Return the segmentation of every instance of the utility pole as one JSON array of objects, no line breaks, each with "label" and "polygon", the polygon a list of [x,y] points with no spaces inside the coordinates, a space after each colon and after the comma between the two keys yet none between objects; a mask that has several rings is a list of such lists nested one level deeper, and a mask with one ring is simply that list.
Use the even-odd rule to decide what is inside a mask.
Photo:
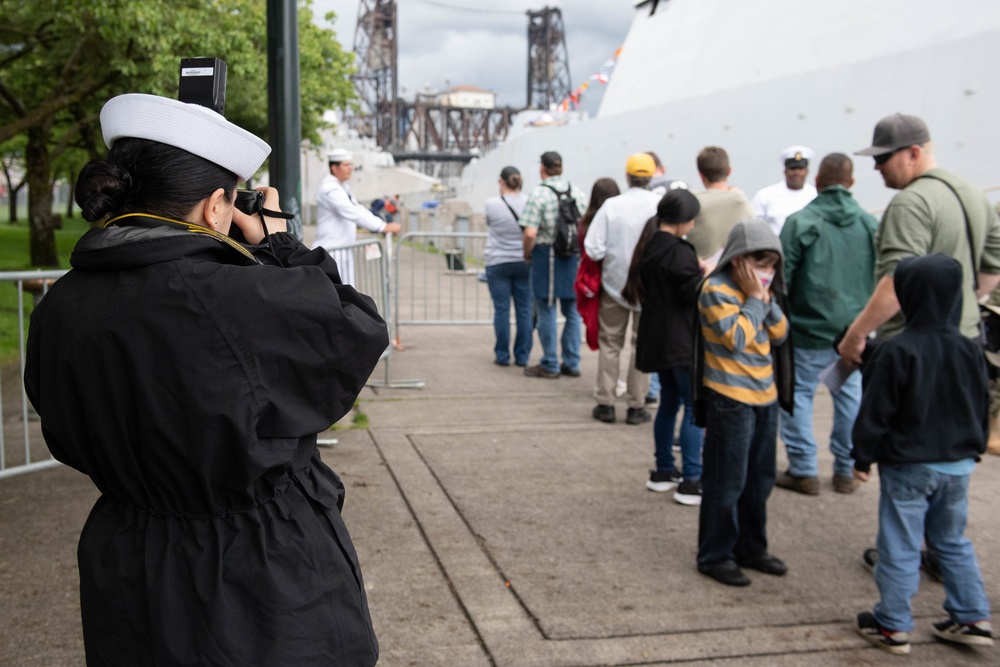
[{"label": "utility pole", "polygon": [[288,223],[289,231],[301,240],[302,234],[300,153],[301,139],[300,71],[299,65],[297,4],[295,0],[267,0],[268,101],[269,142],[272,148],[269,163],[270,183],[280,191],[282,210],[295,216]]}]

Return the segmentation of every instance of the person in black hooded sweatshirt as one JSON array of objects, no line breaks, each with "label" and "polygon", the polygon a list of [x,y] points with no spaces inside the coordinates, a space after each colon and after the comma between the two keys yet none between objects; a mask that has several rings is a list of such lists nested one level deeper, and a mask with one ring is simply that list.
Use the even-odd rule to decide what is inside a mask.
[{"label": "person in black hooded sweatshirt", "polygon": [[[659,202],[656,215],[648,220],[634,251],[623,296],[633,304],[642,303],[643,316],[640,320],[636,344],[636,366],[641,371],[658,373],[661,386],[661,403],[654,422],[655,470],[651,471],[647,489],[658,492],[666,492],[678,486],[673,498],[680,504],[700,506],[703,432],[693,421],[691,374],[692,343],[699,284],[702,274],[694,247],[683,237],[692,230],[700,208],[697,198],[685,189],[670,190]],[[683,466],[683,479],[676,469],[672,451],[676,419],[682,404],[685,409],[679,441]]]},{"label": "person in black hooded sweatshirt", "polygon": [[872,462],[879,465],[880,485],[878,561],[874,574],[881,598],[872,611],[858,614],[856,630],[867,640],[890,653],[909,653],[913,624],[911,600],[918,588],[922,537],[938,556],[946,595],[944,606],[950,617],[933,625],[933,633],[943,640],[972,645],[993,645],[990,610],[972,543],[965,535],[970,474],[986,446],[989,398],[985,362],[979,345],[959,332],[963,267],[951,257],[940,253],[902,260],[894,274],[894,287],[907,323],[902,333],[878,345],[864,368],[862,404],[853,430],[854,477],[868,482]]}]

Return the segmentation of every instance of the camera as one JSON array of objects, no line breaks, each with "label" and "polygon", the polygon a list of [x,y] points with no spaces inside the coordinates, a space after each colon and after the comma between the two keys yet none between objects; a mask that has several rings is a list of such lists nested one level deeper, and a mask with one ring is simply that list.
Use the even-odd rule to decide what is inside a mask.
[{"label": "camera", "polygon": [[257,190],[249,190],[237,189],[233,206],[247,215],[254,216],[263,213],[264,193]]}]

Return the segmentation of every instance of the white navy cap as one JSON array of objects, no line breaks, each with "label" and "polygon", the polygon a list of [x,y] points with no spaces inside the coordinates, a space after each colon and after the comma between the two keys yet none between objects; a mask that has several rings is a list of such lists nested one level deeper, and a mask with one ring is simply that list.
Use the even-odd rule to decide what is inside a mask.
[{"label": "white navy cap", "polygon": [[339,147],[328,154],[328,163],[338,163],[352,160],[352,153],[347,150]]},{"label": "white navy cap", "polygon": [[782,151],[780,158],[783,166],[787,168],[804,167],[808,166],[808,162],[814,157],[814,151],[805,146],[799,145],[795,145],[787,148]]},{"label": "white navy cap", "polygon": [[210,161],[235,173],[242,182],[249,179],[260,167],[271,151],[270,146],[260,138],[228,121],[221,115],[201,105],[185,103],[173,99],[147,94],[130,93],[114,97],[105,104],[100,115],[104,140],[109,149],[116,139],[124,137],[147,139],[179,148]]}]

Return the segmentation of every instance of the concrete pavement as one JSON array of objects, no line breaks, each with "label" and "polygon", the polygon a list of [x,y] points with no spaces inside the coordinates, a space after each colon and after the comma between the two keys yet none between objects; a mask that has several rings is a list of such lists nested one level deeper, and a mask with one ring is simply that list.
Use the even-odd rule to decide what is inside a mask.
[{"label": "concrete pavement", "polygon": [[[924,577],[914,604],[918,626],[909,658],[894,658],[865,643],[852,629],[853,616],[876,601],[875,585],[858,560],[863,549],[875,543],[878,485],[873,481],[849,497],[833,493],[827,471],[820,497],[806,497],[776,488],[769,504],[771,550],[789,563],[790,574],[780,579],[749,571],[754,584],[741,590],[722,586],[695,571],[698,508],[681,506],[643,486],[652,462],[652,427],[624,425],[624,403],[618,404],[619,422],[608,426],[590,418],[597,354],[585,350],[581,378],[535,379],[492,363],[492,329],[480,326],[410,326],[401,331],[406,350],[392,355],[391,377],[425,379],[425,389],[367,388],[359,405],[370,421],[368,430],[336,430],[324,435],[340,441],[322,454],[348,486],[344,515],[359,553],[385,667],[586,667],[602,665],[703,665],[773,667],[800,665],[881,665],[904,659],[911,665],[999,665],[1000,649],[973,650],[939,643],[930,636],[930,623],[941,617],[942,587]],[[75,556],[76,539],[96,495],[88,479],[64,467],[0,480],[0,665],[60,667],[83,664]],[[1000,536],[996,516],[1000,458],[987,457],[973,475],[968,533],[975,543],[990,597],[1000,601]],[[827,396],[820,396],[817,432],[828,432],[831,411]],[[821,451],[821,470],[830,471],[830,453]]]}]

